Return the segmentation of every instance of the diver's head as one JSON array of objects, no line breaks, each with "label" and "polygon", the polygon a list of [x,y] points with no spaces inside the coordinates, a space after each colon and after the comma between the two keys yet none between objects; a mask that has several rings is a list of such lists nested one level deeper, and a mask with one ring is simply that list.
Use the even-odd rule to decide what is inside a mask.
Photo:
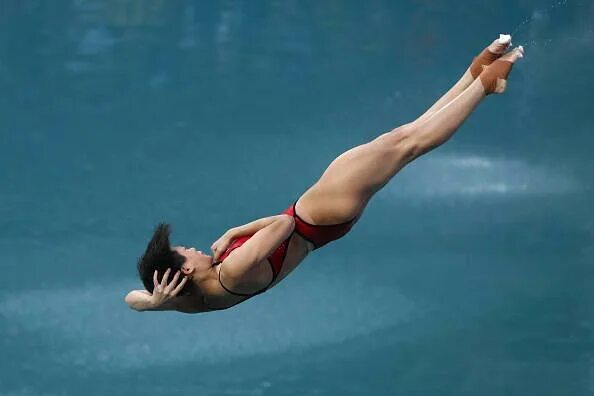
[{"label": "diver's head", "polygon": [[182,276],[189,276],[188,280],[178,295],[182,295],[201,294],[198,285],[208,272],[211,267],[212,257],[195,250],[194,248],[188,249],[182,246],[171,246],[169,241],[170,229],[170,225],[165,223],[160,223],[157,226],[144,254],[140,258],[137,266],[140,277],[146,289],[152,293],[154,288],[154,282],[153,277],[156,269],[158,273],[158,281],[161,281],[167,269],[171,267],[171,272],[168,278],[168,284],[172,280],[177,270],[181,271],[177,284],[183,279]]}]

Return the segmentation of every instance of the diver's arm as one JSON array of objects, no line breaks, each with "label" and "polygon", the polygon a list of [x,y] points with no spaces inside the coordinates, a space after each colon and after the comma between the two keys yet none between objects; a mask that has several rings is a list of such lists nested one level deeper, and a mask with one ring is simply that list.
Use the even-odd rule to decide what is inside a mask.
[{"label": "diver's arm", "polygon": [[154,288],[152,293],[145,290],[135,290],[131,292],[125,297],[125,301],[134,309],[139,311],[154,310],[175,310],[186,313],[195,313],[204,311],[203,299],[199,299],[195,296],[178,296],[188,280],[188,276],[184,276],[182,280],[178,283],[181,271],[177,271],[169,283],[168,278],[171,272],[171,268],[168,268],[163,275],[162,279],[158,281],[158,269],[153,272],[153,280]]},{"label": "diver's arm", "polygon": [[232,228],[227,231],[216,241],[212,244],[211,249],[213,253],[213,262],[216,262],[221,254],[223,253],[233,240],[242,236],[253,235],[262,229],[268,226],[285,215],[276,215],[258,219],[244,225]]},{"label": "diver's arm", "polygon": [[145,290],[132,290],[125,298],[125,300],[132,309],[142,312],[143,311],[160,311],[173,310],[185,313],[196,313],[208,311],[202,304],[197,301],[195,296],[177,296],[164,302],[157,306],[151,301],[152,294]]},{"label": "diver's arm", "polygon": [[127,294],[125,298],[125,302],[133,309],[139,311],[156,310],[160,308],[162,310],[169,310],[173,309],[172,304],[171,305],[172,300],[167,301],[163,303],[158,307],[154,307],[154,304],[151,300],[151,293],[145,290],[132,290]]},{"label": "diver's arm", "polygon": [[229,278],[240,283],[246,274],[250,272],[254,265],[258,265],[262,261],[271,255],[280,245],[285,240],[290,236],[294,229],[295,225],[294,218],[289,215],[281,214],[272,223],[258,231],[237,250],[232,256],[227,258],[226,261],[232,261],[232,263],[227,265],[222,265],[225,267],[224,274]]},{"label": "diver's arm", "polygon": [[280,218],[285,215],[276,215],[274,216],[264,217],[241,226],[235,227],[227,231],[229,237],[233,238],[237,238],[241,236],[252,235]]}]

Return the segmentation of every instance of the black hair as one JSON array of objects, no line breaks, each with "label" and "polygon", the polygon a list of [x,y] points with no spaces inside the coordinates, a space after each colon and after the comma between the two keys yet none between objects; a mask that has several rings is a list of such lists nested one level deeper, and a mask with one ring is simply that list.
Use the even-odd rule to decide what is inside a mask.
[{"label": "black hair", "polygon": [[[187,258],[171,248],[169,239],[170,231],[170,225],[166,223],[159,223],[156,227],[152,237],[143,255],[139,258],[137,266],[138,272],[142,282],[147,290],[152,293],[154,288],[154,283],[153,279],[154,271],[158,270],[158,281],[161,281],[167,268],[172,268],[168,280],[169,283],[172,279],[176,271],[181,269]],[[177,296],[188,295],[193,293],[195,286],[189,279]],[[181,273],[178,279],[178,284],[183,278]]]}]

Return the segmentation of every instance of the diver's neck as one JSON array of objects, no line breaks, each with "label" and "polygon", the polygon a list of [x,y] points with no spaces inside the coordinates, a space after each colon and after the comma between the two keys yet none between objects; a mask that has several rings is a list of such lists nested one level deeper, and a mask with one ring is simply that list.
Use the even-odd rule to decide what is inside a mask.
[{"label": "diver's neck", "polygon": [[201,295],[208,294],[208,285],[214,280],[218,281],[218,275],[217,266],[210,266],[206,268],[202,268],[195,271],[191,280],[194,284],[198,290]]}]

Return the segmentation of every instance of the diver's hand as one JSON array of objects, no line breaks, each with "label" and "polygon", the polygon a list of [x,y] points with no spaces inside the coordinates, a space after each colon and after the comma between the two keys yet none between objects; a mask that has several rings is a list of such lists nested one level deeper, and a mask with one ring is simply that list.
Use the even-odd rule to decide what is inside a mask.
[{"label": "diver's hand", "polygon": [[218,259],[226,250],[233,240],[234,238],[233,234],[229,230],[216,241],[211,245],[213,263],[216,263]]},{"label": "diver's hand", "polygon": [[168,277],[172,268],[168,268],[165,273],[160,283],[159,284],[157,277],[158,273],[156,269],[153,276],[154,284],[154,289],[150,299],[150,305],[152,309],[160,306],[165,302],[175,297],[182,289],[188,280],[187,276],[175,287],[181,272],[178,270],[169,284],[167,284]]}]

